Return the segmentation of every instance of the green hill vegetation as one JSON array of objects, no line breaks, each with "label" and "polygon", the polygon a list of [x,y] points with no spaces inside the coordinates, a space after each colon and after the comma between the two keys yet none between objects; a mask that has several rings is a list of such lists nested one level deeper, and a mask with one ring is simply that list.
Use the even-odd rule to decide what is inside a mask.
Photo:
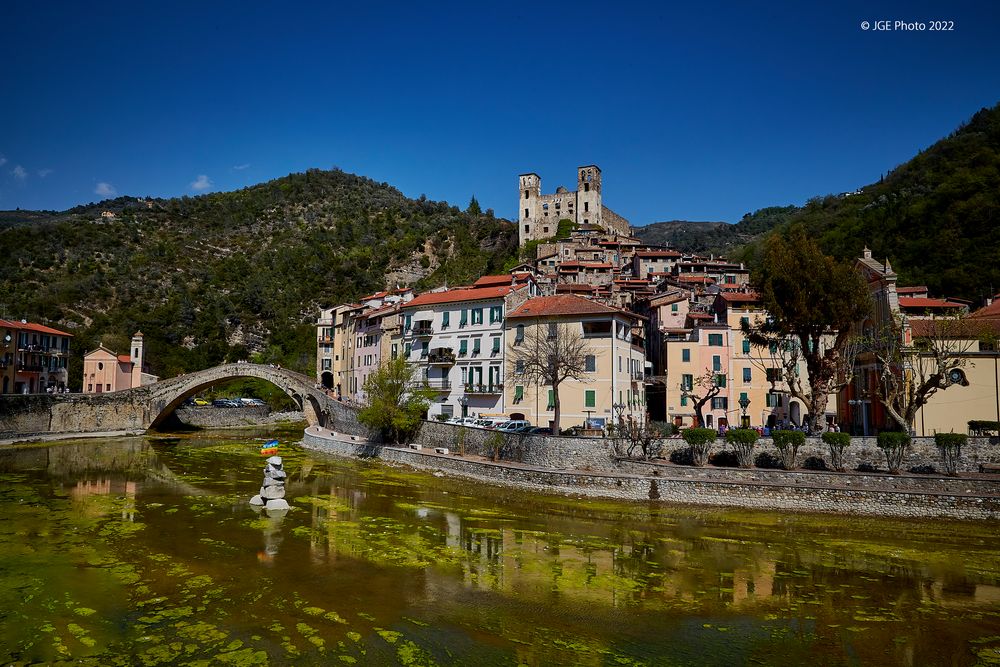
[{"label": "green hill vegetation", "polygon": [[[82,353],[102,342],[116,350],[127,350],[130,334],[140,328],[146,336],[150,372],[166,377],[231,360],[250,358],[311,372],[315,359],[314,324],[319,309],[408,281],[420,289],[445,283],[462,284],[499,269],[517,250],[516,227],[475,206],[469,212],[425,198],[409,199],[387,184],[339,171],[311,170],[233,192],[151,201],[122,197],[61,212],[5,212],[0,219],[0,298],[10,318],[26,317],[54,324],[76,334],[70,372],[71,385],[79,384]],[[116,213],[113,219],[101,218],[102,210]]]},{"label": "green hill vegetation", "polygon": [[888,258],[899,275],[901,284],[927,285],[932,293],[977,301],[1000,288],[1000,105],[979,111],[962,127],[886,175],[880,182],[851,193],[813,198],[805,206],[770,207],[747,215],[736,224],[669,222],[637,229],[640,239],[673,241],[679,249],[696,252],[717,252],[753,264],[768,231],[801,223],[826,252],[843,259],[857,258],[866,244],[877,258]]}]

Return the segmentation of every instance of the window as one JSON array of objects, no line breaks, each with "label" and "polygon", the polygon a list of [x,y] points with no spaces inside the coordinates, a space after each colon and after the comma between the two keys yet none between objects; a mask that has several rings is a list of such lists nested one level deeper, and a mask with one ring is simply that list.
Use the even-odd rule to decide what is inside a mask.
[{"label": "window", "polygon": [[728,409],[728,401],[727,397],[717,397],[712,399],[712,409],[724,410]]},{"label": "window", "polygon": [[412,318],[411,314],[405,315],[404,331],[410,331],[412,326]]},{"label": "window", "polygon": [[444,311],[442,314],[442,329],[450,327],[450,311]]},{"label": "window", "polygon": [[584,190],[585,192],[589,192],[589,184],[590,183],[586,182],[584,184]]},{"label": "window", "polygon": [[715,355],[712,357],[713,371],[717,372],[721,370],[721,355]]},{"label": "window", "polygon": [[782,406],[782,397],[780,394],[768,393],[765,397],[766,407],[770,408]]},{"label": "window", "polygon": [[719,334],[709,334],[708,339],[710,346],[723,346],[723,334]]},{"label": "window", "polygon": [[525,199],[529,199],[530,197],[530,190],[525,190],[524,197]]},{"label": "window", "polygon": [[412,348],[412,344],[410,343],[406,343],[404,349],[404,353],[406,358],[409,358]]},{"label": "window", "polygon": [[332,360],[328,359],[323,359],[322,362],[322,370],[331,370],[332,366]]},{"label": "window", "polygon": [[[549,227],[545,226],[544,228],[543,226],[543,233],[548,234],[549,232]],[[547,215],[547,214],[548,213],[544,214]]]},{"label": "window", "polygon": [[585,212],[589,212],[589,202],[585,201],[584,204],[584,210]]},{"label": "window", "polygon": [[459,356],[463,356],[467,355],[468,351],[468,339],[461,339],[460,342]]},{"label": "window", "polygon": [[768,382],[776,382],[781,380],[781,369],[777,368],[766,368],[766,378]]},{"label": "window", "polygon": [[519,375],[523,375],[525,371],[525,360],[517,360],[515,364],[515,374]]},{"label": "window", "polygon": [[682,407],[686,407],[688,403],[688,399],[686,395],[682,395],[680,400],[680,404]]},{"label": "window", "polygon": [[516,328],[515,339],[515,343],[519,343],[523,342],[524,338],[524,324],[518,324]]},{"label": "window", "polygon": [[513,402],[517,403],[523,400],[524,396],[524,387],[520,385],[516,385],[515,388]]},{"label": "window", "polygon": [[481,350],[481,338],[474,338],[473,343],[472,356],[476,356],[480,354]]},{"label": "window", "polygon": [[750,352],[751,344],[749,340],[745,339],[742,342],[742,350],[744,354],[749,354]]},{"label": "window", "polygon": [[689,391],[693,389],[693,374],[682,374],[681,388]]},{"label": "window", "polygon": [[526,234],[529,233],[529,227],[528,225],[524,225],[524,231]]},{"label": "window", "polygon": [[550,389],[548,392],[548,399],[547,410],[554,410],[555,406],[555,395],[554,390]]},{"label": "window", "polygon": [[502,322],[503,318],[503,310],[502,306],[496,306],[490,308],[490,323],[497,323]]},{"label": "window", "polygon": [[752,380],[752,369],[748,367],[743,367],[743,383],[750,383]]},{"label": "window", "polygon": [[[524,218],[528,218],[529,216],[529,209],[525,208],[524,211]],[[527,230],[527,225],[526,227],[526,232]]]},{"label": "window", "polygon": [[393,343],[391,347],[391,357],[392,359],[396,359],[398,355],[398,344]]},{"label": "window", "polygon": [[111,390],[111,384],[106,384],[106,391],[110,392]]},{"label": "window", "polygon": [[583,325],[583,335],[586,337],[610,337],[612,330],[612,323],[609,319],[608,321],[584,322]]},{"label": "window", "polygon": [[483,323],[483,308],[476,308],[471,311],[472,316],[471,320],[473,325]]},{"label": "window", "polygon": [[468,311],[464,309],[461,310],[459,326],[463,327],[467,326],[468,322]]},{"label": "window", "polygon": [[719,387],[725,388],[726,384],[726,375],[722,374],[715,375],[715,384]]},{"label": "window", "polygon": [[745,403],[749,401],[748,397],[747,392],[741,392],[740,395],[740,403]]},{"label": "window", "polygon": [[744,316],[740,318],[741,327],[745,326],[749,326],[749,318],[745,316]]},{"label": "window", "polygon": [[683,349],[682,350],[682,362],[690,362],[691,358],[690,349],[686,348],[685,348]]},{"label": "window", "polygon": [[585,390],[585,407],[590,408],[596,407],[596,390]]},{"label": "window", "polygon": [[671,312],[673,313],[677,313],[679,309],[679,304],[675,303],[671,304]]},{"label": "window", "polygon": [[499,354],[501,350],[501,341],[500,337],[494,337],[492,340],[492,354],[495,355]]},{"label": "window", "polygon": [[586,372],[596,372],[596,359],[595,355],[586,355],[585,360],[585,368]]}]

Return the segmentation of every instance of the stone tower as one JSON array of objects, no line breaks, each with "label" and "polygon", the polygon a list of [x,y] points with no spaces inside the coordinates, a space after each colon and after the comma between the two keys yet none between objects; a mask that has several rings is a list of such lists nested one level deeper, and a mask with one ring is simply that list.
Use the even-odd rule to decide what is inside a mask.
[{"label": "stone tower", "polygon": [[144,350],[143,335],[141,331],[137,331],[133,336],[131,342],[131,360],[132,364],[131,377],[131,387],[139,387],[142,383],[142,379],[144,356]]},{"label": "stone tower", "polygon": [[519,176],[519,209],[518,216],[519,240],[521,246],[527,241],[536,238],[535,224],[540,216],[541,196],[541,183],[539,175],[534,173],[526,173]]},{"label": "stone tower", "polygon": [[578,168],[577,195],[577,215],[575,221],[579,224],[587,224],[602,225],[601,174],[601,169],[595,165],[586,165]]}]

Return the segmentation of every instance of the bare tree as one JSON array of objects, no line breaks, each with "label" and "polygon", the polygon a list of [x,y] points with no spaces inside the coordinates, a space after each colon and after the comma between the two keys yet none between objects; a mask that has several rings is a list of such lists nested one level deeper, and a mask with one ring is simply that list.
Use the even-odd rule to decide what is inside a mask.
[{"label": "bare tree", "polygon": [[706,367],[705,373],[694,379],[691,385],[686,385],[683,381],[680,386],[682,396],[692,401],[697,420],[697,426],[704,426],[703,408],[705,404],[718,395],[725,386],[726,382],[726,373],[714,371]]},{"label": "bare tree", "polygon": [[508,376],[521,378],[539,387],[547,384],[552,387],[554,416],[553,423],[553,433],[558,435],[561,415],[559,388],[565,380],[590,381],[586,361],[588,347],[579,330],[574,330],[567,324],[551,322],[537,323],[533,326],[527,327],[528,331],[523,340],[517,341],[509,347],[508,359],[509,365]]},{"label": "bare tree", "polygon": [[905,340],[905,326],[901,318],[874,329],[863,338],[863,350],[874,364],[878,381],[878,399],[895,422],[907,433],[911,433],[917,413],[937,392],[958,384],[964,386],[969,384],[962,369],[972,364],[967,354],[982,339],[982,333],[974,322],[959,316],[932,316],[925,319],[911,320],[912,343]]},{"label": "bare tree", "polygon": [[613,444],[616,454],[632,459],[637,449],[641,454],[643,459],[649,460],[660,455],[662,451],[663,441],[666,436],[665,432],[650,421],[646,413],[640,420],[625,413],[626,407],[623,403],[613,405],[615,418]]}]

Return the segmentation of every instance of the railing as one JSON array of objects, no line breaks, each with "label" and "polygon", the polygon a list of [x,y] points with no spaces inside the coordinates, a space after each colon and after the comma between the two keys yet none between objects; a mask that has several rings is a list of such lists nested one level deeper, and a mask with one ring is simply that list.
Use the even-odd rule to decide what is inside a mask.
[{"label": "railing", "polygon": [[465,385],[465,392],[469,394],[498,394],[503,392],[503,383],[486,384],[472,383]]},{"label": "railing", "polygon": [[422,337],[429,336],[433,335],[433,327],[429,324],[419,324],[414,326],[412,330],[412,335]]},{"label": "railing", "polygon": [[40,365],[35,365],[19,364],[17,368],[18,370],[26,372],[42,372],[44,369],[44,367]]},{"label": "railing", "polygon": [[412,387],[435,390],[447,390],[451,389],[451,382],[447,380],[435,379],[430,379],[426,380],[419,380],[413,383]]},{"label": "railing", "polygon": [[428,356],[428,362],[431,364],[441,364],[452,365],[457,361],[454,353],[449,352],[447,353],[433,353]]}]

